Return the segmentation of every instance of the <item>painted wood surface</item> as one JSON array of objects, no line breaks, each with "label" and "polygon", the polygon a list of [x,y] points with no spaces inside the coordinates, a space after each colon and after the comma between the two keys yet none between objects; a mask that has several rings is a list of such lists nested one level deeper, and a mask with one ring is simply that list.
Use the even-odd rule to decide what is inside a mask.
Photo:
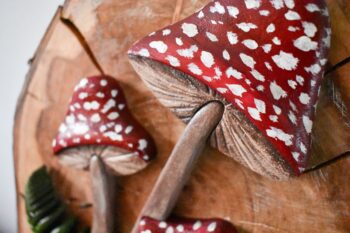
[{"label": "painted wood surface", "polygon": [[[86,223],[91,223],[92,213],[85,203],[92,203],[89,174],[83,171],[71,169],[60,165],[51,150],[51,142],[63,117],[74,86],[81,77],[98,74],[98,70],[84,49],[84,44],[59,18],[64,17],[74,23],[80,30],[105,73],[115,77],[120,81],[132,112],[136,117],[153,136],[159,149],[158,157],[147,169],[133,176],[121,178],[117,188],[116,209],[118,213],[115,217],[119,223],[120,232],[130,232],[134,222],[145,202],[166,160],[184,128],[184,124],[166,108],[162,106],[136,75],[128,62],[126,52],[133,42],[153,31],[190,14],[209,1],[203,0],[179,1],[159,0],[114,0],[92,1],[72,0],[66,2],[63,9],[59,9],[39,47],[32,61],[17,108],[14,132],[14,157],[15,161],[19,223],[19,232],[30,232],[25,216],[23,200],[21,196],[26,181],[32,171],[45,163],[53,170],[55,180],[62,194],[73,211]],[[288,181],[278,182],[259,176],[211,148],[207,147],[193,175],[185,187],[173,213],[186,217],[205,218],[215,217],[228,219],[237,226],[240,232],[350,232],[350,187],[348,183],[350,176],[350,159],[346,158],[328,167]],[[350,10],[346,2],[339,0],[329,0],[333,32],[330,60],[331,66],[350,56],[350,44],[347,38],[349,34]],[[343,116],[349,115],[350,82],[349,78],[350,64],[339,69],[332,75],[342,102]],[[324,127],[333,130],[329,125]]]}]

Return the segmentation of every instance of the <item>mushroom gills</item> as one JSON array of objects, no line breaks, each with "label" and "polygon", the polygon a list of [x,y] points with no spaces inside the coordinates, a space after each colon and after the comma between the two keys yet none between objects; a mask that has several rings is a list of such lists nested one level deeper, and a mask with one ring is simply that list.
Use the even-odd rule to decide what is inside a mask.
[{"label": "mushroom gills", "polygon": [[147,162],[140,158],[138,152],[133,152],[120,148],[113,146],[104,146],[89,145],[85,146],[74,147],[63,150],[58,158],[62,164],[73,167],[79,169],[88,169],[90,164],[90,159],[95,155],[101,157],[105,164],[109,172],[118,176],[129,175],[133,174],[143,169],[147,166]]},{"label": "mushroom gills", "polygon": [[289,164],[279,156],[279,154],[262,134],[242,113],[226,100],[210,88],[192,77],[178,70],[154,60],[144,57],[130,54],[129,56],[131,63],[136,71],[141,77],[146,84],[153,92],[162,104],[169,108],[178,117],[187,124],[198,108],[211,101],[221,101],[225,106],[225,112],[221,121],[213,133],[210,139],[210,145],[254,171],[261,174],[277,179],[286,179],[295,174]]}]

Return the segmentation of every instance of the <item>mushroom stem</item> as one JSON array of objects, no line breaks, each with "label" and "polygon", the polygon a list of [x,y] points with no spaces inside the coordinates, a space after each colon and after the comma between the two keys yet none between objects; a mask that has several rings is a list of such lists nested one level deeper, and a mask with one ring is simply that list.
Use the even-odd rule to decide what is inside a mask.
[{"label": "mushroom stem", "polygon": [[95,155],[90,159],[90,173],[92,186],[93,202],[93,220],[92,233],[112,233],[115,228],[115,216],[113,211],[114,205],[114,182],[112,178],[108,173],[104,164],[101,158]]},{"label": "mushroom stem", "polygon": [[140,219],[144,216],[150,217],[159,220],[165,220],[171,212],[177,200],[179,195],[188,179],[195,165],[198,158],[211,134],[221,119],[224,112],[224,107],[222,103],[217,101],[213,101],[208,103],[200,108],[188,124],[180,139],[174,148],[151,193],[133,228],[132,233],[137,233]]}]

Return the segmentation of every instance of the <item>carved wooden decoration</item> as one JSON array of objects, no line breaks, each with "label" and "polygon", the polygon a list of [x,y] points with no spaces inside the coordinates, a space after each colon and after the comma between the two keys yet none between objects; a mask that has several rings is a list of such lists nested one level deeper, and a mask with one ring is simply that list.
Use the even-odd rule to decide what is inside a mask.
[{"label": "carved wooden decoration", "polygon": [[[131,176],[120,178],[117,189],[115,209],[117,213],[115,217],[121,232],[130,232],[132,227],[173,147],[184,129],[185,125],[158,101],[136,74],[128,62],[127,51],[131,44],[152,32],[190,15],[210,1],[200,0],[187,1],[151,0],[140,1],[122,0],[90,1],[72,0],[66,2],[55,16],[32,61],[23,91],[18,103],[14,133],[14,154],[16,173],[19,226],[19,232],[30,232],[24,212],[24,202],[21,196],[25,182],[33,170],[45,163],[52,169],[55,179],[70,208],[87,224],[91,224],[92,212],[90,208],[81,208],[92,202],[89,172],[69,168],[59,164],[51,149],[51,142],[64,118],[68,102],[75,85],[83,77],[99,74],[99,70],[84,48],[88,44],[105,74],[115,77],[121,84],[132,113],[144,126],[154,138],[159,152],[157,159],[141,172]],[[185,217],[227,219],[237,227],[239,232],[349,232],[350,200],[350,191],[347,183],[350,178],[349,159],[345,158],[329,166],[287,181],[277,182],[260,176],[223,155],[216,150],[207,147],[202,154],[194,173],[182,192],[173,213]],[[349,63],[326,76],[332,80],[330,93],[324,92],[321,98],[326,98],[319,106],[316,115],[327,115],[326,119],[316,117],[315,128],[323,136],[338,134],[332,140],[321,140],[320,151],[326,150],[330,153],[315,153],[313,165],[328,159],[322,155],[340,153],[349,147],[349,130],[342,130],[349,113],[350,101]],[[329,57],[331,67],[350,56],[350,46],[347,37],[350,31],[349,22],[349,8],[343,1],[327,0],[330,12],[332,31],[332,46]],[[61,17],[75,25],[84,36],[84,41],[71,31],[69,27],[61,21]]]},{"label": "carved wooden decoration", "polygon": [[91,170],[92,190],[93,195],[94,217],[92,233],[109,233],[114,232],[117,226],[114,220],[114,208],[112,207],[114,202],[114,188],[113,180],[108,173],[108,170],[118,176],[129,175],[133,174],[145,168],[155,156],[156,150],[153,139],[135,119],[130,112],[125,99],[123,91],[117,82],[111,77],[105,75],[82,78],[79,83],[75,86],[64,121],[60,125],[57,135],[52,144],[53,150],[62,164],[81,169]]}]

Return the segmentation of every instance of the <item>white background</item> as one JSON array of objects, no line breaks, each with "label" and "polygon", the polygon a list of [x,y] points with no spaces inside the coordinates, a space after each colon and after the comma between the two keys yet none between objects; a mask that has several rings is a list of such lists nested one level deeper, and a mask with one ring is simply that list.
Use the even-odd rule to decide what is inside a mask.
[{"label": "white background", "polygon": [[17,228],[14,174],[12,156],[12,134],[13,120],[16,102],[23,83],[25,75],[28,69],[27,60],[31,58],[51,19],[59,4],[63,4],[63,0],[0,0],[0,233],[17,233]]}]

